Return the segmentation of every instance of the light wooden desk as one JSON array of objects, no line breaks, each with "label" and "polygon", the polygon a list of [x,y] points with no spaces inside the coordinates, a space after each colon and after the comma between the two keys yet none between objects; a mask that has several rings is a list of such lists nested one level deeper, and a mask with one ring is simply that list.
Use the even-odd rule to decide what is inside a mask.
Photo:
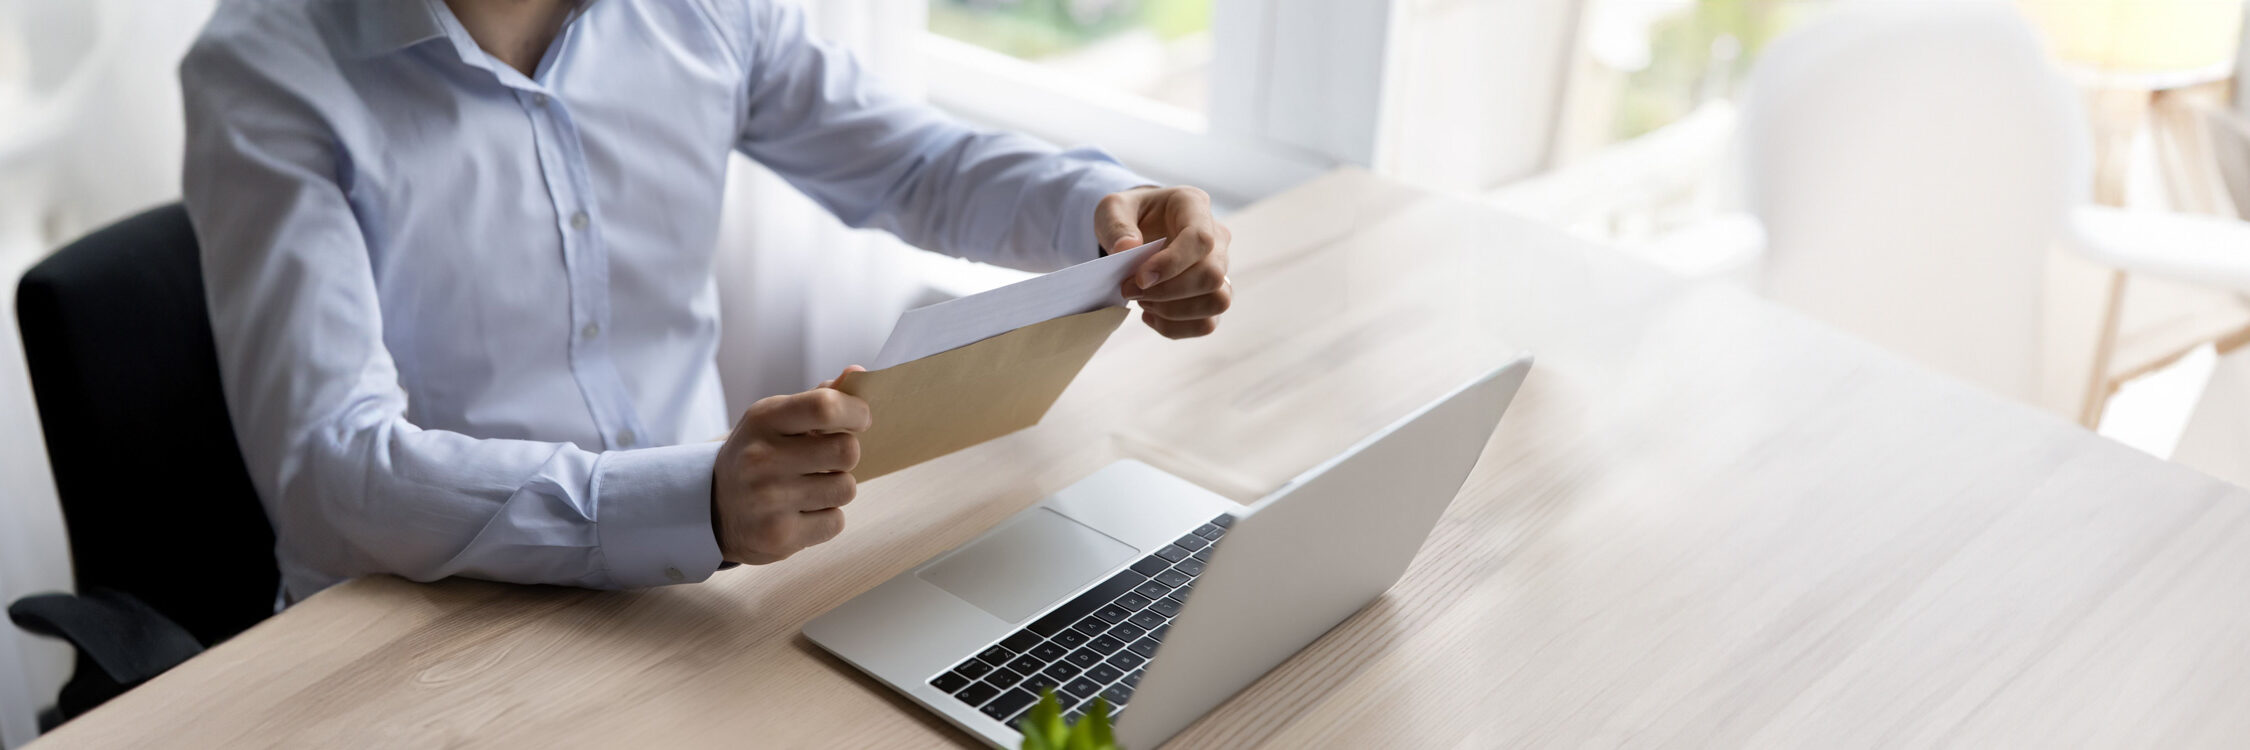
[{"label": "light wooden desk", "polygon": [[1175,344],[1128,325],[1040,427],[864,486],[845,536],[778,566],[722,572],[707,584],[622,593],[374,578],[332,589],[59,730],[39,747],[454,745],[832,747],[966,746],[970,740],[821,652],[797,633],[802,622],[1115,459],[1135,456],[1247,501],[1523,346],[1541,359],[1478,469],[1402,582],[1383,598],[1182,735],[1173,747],[1853,746],[2250,746],[2250,495],[1927,373],[1736,292],[1684,287],[1544,228],[1356,173],[1337,173],[1235,216],[1238,305],[1214,338]]}]

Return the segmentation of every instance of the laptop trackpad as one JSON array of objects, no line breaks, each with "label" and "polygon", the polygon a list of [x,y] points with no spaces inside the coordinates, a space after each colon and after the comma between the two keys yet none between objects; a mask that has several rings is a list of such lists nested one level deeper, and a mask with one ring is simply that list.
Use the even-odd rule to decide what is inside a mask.
[{"label": "laptop trackpad", "polygon": [[1133,556],[1138,550],[1042,505],[995,534],[956,551],[920,572],[920,577],[995,616],[1012,623],[1022,621]]}]

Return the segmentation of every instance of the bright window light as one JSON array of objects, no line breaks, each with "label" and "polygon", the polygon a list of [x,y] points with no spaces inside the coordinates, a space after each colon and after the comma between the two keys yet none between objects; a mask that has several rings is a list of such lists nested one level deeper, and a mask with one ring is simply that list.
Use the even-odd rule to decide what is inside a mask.
[{"label": "bright window light", "polygon": [[930,0],[929,28],[937,34],[1024,60],[1077,80],[1199,113],[1207,111],[1212,50],[1211,25],[1213,0]]}]

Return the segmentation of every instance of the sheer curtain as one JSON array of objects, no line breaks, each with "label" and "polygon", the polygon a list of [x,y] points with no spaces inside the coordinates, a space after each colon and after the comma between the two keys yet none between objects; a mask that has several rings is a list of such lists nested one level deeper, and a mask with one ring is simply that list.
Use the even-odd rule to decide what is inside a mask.
[{"label": "sheer curtain", "polygon": [[[737,416],[759,397],[803,390],[851,365],[870,361],[899,314],[933,294],[917,270],[929,265],[912,256],[919,252],[884,232],[848,228],[770,171],[737,155],[731,169],[715,266],[721,296],[722,338],[718,359],[730,416]],[[818,35],[852,49],[864,64],[902,90],[918,95],[923,91],[915,62],[927,12],[925,0],[812,0],[807,3]]]},{"label": "sheer curtain", "polygon": [[[0,0],[0,601],[73,586],[64,535],[17,331],[12,295],[19,275],[55,246],[87,230],[177,197],[181,147],[180,102],[172,70],[217,0]],[[52,702],[71,665],[72,652],[59,642],[31,637],[11,626],[0,626],[0,746],[17,747],[33,738],[36,707]]]}]

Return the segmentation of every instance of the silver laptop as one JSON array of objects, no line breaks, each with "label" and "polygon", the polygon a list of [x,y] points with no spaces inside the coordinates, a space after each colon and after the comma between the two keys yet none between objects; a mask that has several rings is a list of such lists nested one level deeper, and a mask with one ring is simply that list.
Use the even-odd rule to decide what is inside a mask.
[{"label": "silver laptop", "polygon": [[1140,462],[1121,460],[1023,510],[979,537],[880,584],[806,625],[809,639],[978,737],[1003,748],[1020,744],[1017,721],[1050,686],[1074,717],[1100,695],[1118,708],[1116,738],[1127,749],[1151,750],[1369,603],[1400,577],[1470,472],[1532,363],[1523,356],[1409,415],[1247,507]]}]

